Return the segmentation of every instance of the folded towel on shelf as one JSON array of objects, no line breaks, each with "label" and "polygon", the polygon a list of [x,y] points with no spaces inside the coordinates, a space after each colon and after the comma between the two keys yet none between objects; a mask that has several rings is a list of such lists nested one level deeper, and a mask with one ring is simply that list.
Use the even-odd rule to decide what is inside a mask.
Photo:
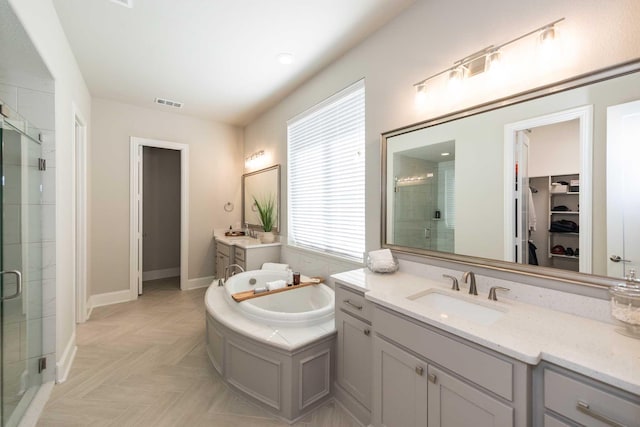
[{"label": "folded towel on shelf", "polygon": [[287,287],[287,284],[285,280],[276,280],[274,281],[266,282],[266,288],[270,291]]},{"label": "folded towel on shelf", "polygon": [[262,265],[262,270],[282,271],[286,271],[289,267],[289,265],[288,264],[267,262]]},{"label": "folded towel on shelf", "polygon": [[387,270],[395,268],[396,263],[390,250],[388,249],[380,249],[382,250],[370,251],[369,254],[369,265],[372,270]]}]

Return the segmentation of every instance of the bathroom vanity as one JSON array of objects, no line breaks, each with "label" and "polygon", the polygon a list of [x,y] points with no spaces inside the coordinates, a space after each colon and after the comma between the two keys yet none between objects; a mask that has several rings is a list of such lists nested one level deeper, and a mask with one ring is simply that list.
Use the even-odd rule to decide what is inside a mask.
[{"label": "bathroom vanity", "polygon": [[620,334],[613,325],[511,300],[489,301],[483,289],[478,296],[467,295],[466,289],[452,291],[448,284],[400,272],[384,276],[360,269],[334,275],[336,295],[337,363],[336,396],[362,423],[377,426],[577,426],[640,426],[640,341]]},{"label": "bathroom vanity", "polygon": [[223,277],[226,267],[232,264],[238,264],[245,270],[259,270],[265,262],[279,262],[280,256],[280,249],[281,243],[278,242],[266,244],[262,244],[258,239],[244,236],[240,237],[231,237],[215,236],[216,255],[215,264],[217,277]]}]

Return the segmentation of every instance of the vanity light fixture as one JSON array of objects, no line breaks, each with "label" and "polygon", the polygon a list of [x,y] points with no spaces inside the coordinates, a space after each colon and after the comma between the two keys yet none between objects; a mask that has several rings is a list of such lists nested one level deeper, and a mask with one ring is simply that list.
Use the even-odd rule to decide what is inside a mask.
[{"label": "vanity light fixture", "polygon": [[501,49],[531,35],[538,34],[541,44],[545,45],[554,40],[556,35],[556,25],[566,18],[561,18],[544,25],[506,42],[496,46],[491,45],[460,60],[454,62],[453,66],[426,78],[414,84],[416,92],[416,98],[424,98],[426,95],[426,83],[433,79],[447,73],[449,74],[449,86],[454,87],[459,86],[463,79],[471,77],[489,70],[496,70],[499,66],[502,54]]},{"label": "vanity light fixture", "polygon": [[448,152],[445,152],[441,153],[441,156],[448,156],[451,154]]},{"label": "vanity light fixture", "polygon": [[251,167],[255,165],[265,154],[264,150],[260,150],[253,153],[249,156],[245,158],[245,166],[247,167]]}]

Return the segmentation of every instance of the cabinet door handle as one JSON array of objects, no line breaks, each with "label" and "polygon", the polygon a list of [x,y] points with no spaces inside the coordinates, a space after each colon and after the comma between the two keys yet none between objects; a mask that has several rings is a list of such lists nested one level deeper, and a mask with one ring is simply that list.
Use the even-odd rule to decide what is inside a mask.
[{"label": "cabinet door handle", "polygon": [[437,376],[434,374],[428,374],[428,381],[429,381],[434,384],[436,384],[437,380]]},{"label": "cabinet door handle", "polygon": [[357,309],[358,310],[362,310],[363,308],[363,306],[362,305],[358,305],[354,303],[353,303],[348,299],[347,299],[343,301],[344,303],[353,307]]},{"label": "cabinet door handle", "polygon": [[422,376],[424,372],[424,368],[420,366],[416,366],[415,371],[418,375]]},{"label": "cabinet door handle", "polygon": [[12,274],[16,276],[16,292],[13,294],[2,298],[1,301],[4,301],[17,298],[22,294],[22,276],[20,271],[16,270],[11,270],[7,271],[0,271],[0,275],[8,274]]},{"label": "cabinet door handle", "polygon": [[368,329],[364,329],[364,335],[369,336],[370,334],[370,329],[366,328]]},{"label": "cabinet door handle", "polygon": [[578,401],[576,405],[576,409],[585,414],[595,419],[600,421],[613,427],[626,427],[626,425],[620,423],[610,418],[591,409],[589,404],[583,401]]}]

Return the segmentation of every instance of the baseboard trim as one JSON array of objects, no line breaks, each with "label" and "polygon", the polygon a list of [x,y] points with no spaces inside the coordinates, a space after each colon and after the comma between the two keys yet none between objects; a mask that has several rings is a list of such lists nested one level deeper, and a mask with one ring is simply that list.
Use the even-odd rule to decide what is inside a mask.
[{"label": "baseboard trim", "polygon": [[354,398],[335,381],[333,385],[334,397],[335,401],[348,413],[363,426],[371,426],[371,412],[358,401]]},{"label": "baseboard trim", "polygon": [[131,301],[131,294],[130,289],[118,291],[105,293],[93,295],[89,298],[89,304],[91,311],[94,308],[108,305]]},{"label": "baseboard trim", "polygon": [[189,279],[187,282],[187,288],[184,290],[190,290],[200,288],[207,287],[212,284],[212,283],[215,279],[215,276],[205,276],[207,277],[203,277],[194,279]]},{"label": "baseboard trim", "polygon": [[37,424],[39,419],[52,392],[55,383],[51,381],[41,385],[19,423],[17,427],[35,427]]},{"label": "baseboard trim", "polygon": [[162,269],[158,270],[144,271],[142,274],[143,281],[155,280],[160,279],[172,277],[180,277],[180,267],[176,267],[174,268]]},{"label": "baseboard trim", "polygon": [[76,340],[76,335],[74,331],[69,340],[67,344],[60,360],[56,362],[56,382],[61,383],[65,382],[67,378],[74,360],[77,351]]}]

